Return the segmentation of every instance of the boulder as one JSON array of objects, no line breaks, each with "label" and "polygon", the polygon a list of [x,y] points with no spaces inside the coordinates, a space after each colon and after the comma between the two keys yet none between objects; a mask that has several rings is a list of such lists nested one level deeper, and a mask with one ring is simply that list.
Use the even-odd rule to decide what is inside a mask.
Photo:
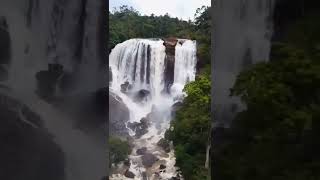
[{"label": "boulder", "polygon": [[134,100],[137,102],[141,102],[145,100],[149,97],[150,93],[150,91],[143,89],[141,90],[139,90],[136,95]]},{"label": "boulder", "polygon": [[75,86],[76,78],[74,74],[68,72],[64,72],[59,79],[58,84],[59,89],[62,93],[67,94],[71,93],[76,88]]},{"label": "boulder", "polygon": [[135,174],[128,170],[126,170],[124,174],[125,176],[125,177],[129,178],[134,179],[135,175]]},{"label": "boulder", "polygon": [[141,157],[142,159],[142,164],[146,167],[152,167],[152,166],[155,162],[159,160],[156,156],[150,153],[147,153]]},{"label": "boulder", "polygon": [[146,172],[142,172],[142,174],[143,180],[148,180],[147,173]]},{"label": "boulder", "polygon": [[147,150],[147,148],[145,147],[141,147],[143,148],[137,149],[136,153],[139,155],[143,155],[146,154]]},{"label": "boulder", "polygon": [[125,83],[120,85],[121,89],[121,92],[126,93],[130,90],[132,89],[132,85],[127,81]]},{"label": "boulder", "polygon": [[160,170],[161,168],[161,170],[166,168],[166,166],[162,164],[161,164],[159,168]]},{"label": "boulder", "polygon": [[130,167],[131,164],[129,159],[127,159],[124,161],[124,165],[128,167]]},{"label": "boulder", "polygon": [[174,116],[177,111],[182,107],[183,103],[179,101],[175,103],[174,103],[171,108],[171,114]]},{"label": "boulder", "polygon": [[40,97],[48,100],[50,98],[54,97],[55,95],[56,86],[60,76],[63,74],[63,66],[59,64],[48,64],[48,70],[46,70],[40,71],[36,73],[37,85],[37,89],[36,91],[37,93]]},{"label": "boulder", "polygon": [[136,138],[139,138],[148,132],[148,130],[149,122],[147,118],[143,118],[139,121],[141,122],[136,122],[132,123],[130,122],[129,121],[128,126],[131,130],[135,131],[136,135],[135,133]]},{"label": "boulder", "polygon": [[163,150],[167,153],[171,152],[170,151],[170,145],[169,141],[163,138],[161,139],[157,142],[157,144],[160,148],[161,146]]}]

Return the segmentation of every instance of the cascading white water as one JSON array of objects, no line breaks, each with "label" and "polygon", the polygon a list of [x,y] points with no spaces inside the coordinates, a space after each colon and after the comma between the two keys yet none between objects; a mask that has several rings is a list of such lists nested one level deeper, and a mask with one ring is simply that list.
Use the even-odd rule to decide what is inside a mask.
[{"label": "cascading white water", "polygon": [[108,173],[107,162],[108,161],[105,142],[98,142],[92,137],[79,130],[75,129],[70,118],[65,116],[58,110],[51,105],[39,98],[35,93],[37,84],[35,74],[42,70],[47,70],[49,63],[59,63],[63,65],[65,70],[76,74],[76,80],[82,79],[76,82],[77,86],[74,91],[85,93],[93,91],[102,86],[102,76],[99,69],[101,66],[100,48],[98,43],[101,39],[99,33],[102,26],[100,16],[104,13],[102,0],[91,1],[83,0],[49,0],[45,1],[35,0],[5,0],[1,2],[0,11],[0,16],[6,20],[11,42],[11,52],[12,56],[8,68],[9,76],[7,82],[4,82],[12,91],[13,96],[30,107],[35,112],[40,115],[48,132],[54,136],[54,139],[64,153],[65,159],[65,175],[67,180],[86,180],[90,179],[95,180],[99,180]]},{"label": "cascading white water", "polygon": [[[187,40],[179,40],[175,48],[174,81],[168,94],[165,90],[165,66],[166,50],[162,40],[142,39],[131,39],[117,45],[112,51],[109,56],[109,64],[112,75],[112,82],[110,82],[109,90],[119,96],[127,106],[130,112],[130,118],[129,123],[137,122],[151,114],[150,124],[147,133],[140,137],[134,137],[135,133],[129,127],[128,130],[133,138],[134,147],[130,156],[129,156],[131,164],[129,170],[135,174],[135,179],[143,179],[143,174],[145,171],[147,177],[154,178],[156,171],[162,179],[169,179],[177,175],[177,169],[175,166],[175,159],[173,150],[167,154],[161,148],[157,146],[157,142],[164,137],[164,133],[170,127],[171,113],[172,105],[178,101],[184,96],[183,89],[185,84],[195,79],[196,67],[196,45],[195,41]],[[145,146],[148,152],[156,156],[160,160],[148,168],[143,166],[141,162],[141,156],[136,154],[136,150]],[[141,101],[136,101],[137,92],[144,90],[151,92],[149,96]],[[126,179],[122,174],[114,174],[109,178],[114,179]],[[158,168],[160,164],[165,164],[166,168],[160,172]],[[127,84],[129,88],[123,90],[120,85]]]},{"label": "cascading white water", "polygon": [[242,70],[246,69],[250,65],[268,60],[270,51],[270,41],[272,34],[272,14],[275,0],[216,0],[213,12],[213,34],[212,38],[213,46],[213,61],[212,65],[213,75],[213,85],[212,96],[214,100],[212,103],[215,126],[221,126],[228,127],[235,114],[245,108],[238,97],[230,97],[230,90],[233,86],[237,76]]}]

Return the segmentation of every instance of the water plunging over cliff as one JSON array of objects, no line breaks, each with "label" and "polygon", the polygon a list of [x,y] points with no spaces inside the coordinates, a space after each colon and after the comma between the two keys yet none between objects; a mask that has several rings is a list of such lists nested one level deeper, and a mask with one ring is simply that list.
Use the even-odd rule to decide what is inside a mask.
[{"label": "water plunging over cliff", "polygon": [[[88,0],[49,0],[45,1],[35,0],[5,0],[1,2],[0,11],[0,17],[7,25],[7,29],[10,39],[10,47],[11,55],[9,63],[5,65],[9,77],[1,83],[11,89],[10,95],[27,105],[30,109],[40,116],[48,133],[52,135],[55,142],[63,152],[65,160],[64,175],[66,180],[86,180],[90,179],[95,180],[99,180],[108,173],[107,162],[108,161],[105,141],[101,142],[93,137],[74,127],[73,120],[62,113],[51,104],[40,98],[35,92],[38,88],[38,84],[36,74],[43,71],[41,78],[46,79],[44,82],[50,85],[50,83],[55,85],[53,96],[58,95],[63,98],[66,94],[59,92],[60,85],[58,81],[64,77],[73,77],[68,79],[68,84],[73,84],[70,94],[80,95],[93,92],[101,87],[106,86],[106,74],[103,68],[107,58],[103,53],[107,51],[103,47],[102,42],[105,42],[104,35],[108,33],[104,26],[105,7],[103,0],[90,1]],[[57,79],[50,81],[50,72],[48,72],[48,64],[57,64],[64,69],[62,76]],[[33,171],[39,171],[36,167]],[[57,84],[53,83],[57,80]],[[31,163],[29,167],[33,167]]]},{"label": "water plunging over cliff", "polygon": [[268,60],[270,51],[270,41],[272,34],[272,13],[274,4],[274,0],[218,0],[214,2],[213,17],[213,25],[214,29],[212,38],[213,46],[213,61],[212,65],[213,75],[213,88],[212,93],[213,99],[213,111],[215,126],[228,126],[230,122],[234,117],[235,113],[244,108],[240,102],[239,98],[229,96],[232,87],[239,72],[243,70],[252,64]]},{"label": "water plunging over cliff", "polygon": [[[166,151],[156,144],[164,137],[165,131],[169,128],[171,117],[172,106],[177,102],[181,101],[184,96],[183,89],[185,84],[195,79],[196,63],[196,45],[195,41],[187,40],[177,40],[173,46],[174,48],[172,52],[174,58],[169,59],[168,49],[164,45],[164,40],[142,39],[132,39],[119,44],[114,48],[109,56],[109,62],[112,79],[109,88],[112,92],[119,96],[127,106],[130,112],[130,117],[127,126],[130,135],[133,139],[134,149],[129,157],[131,164],[129,170],[135,174],[135,179],[143,179],[144,176],[151,177],[155,177],[157,173],[161,178],[168,179],[177,175],[177,169],[175,166],[175,159],[173,150]],[[110,179],[118,179],[123,176],[119,174],[114,174]],[[137,152],[143,148],[146,152],[142,155]],[[160,170],[159,165],[165,165],[165,169]],[[171,83],[166,82],[166,79],[174,79]],[[168,67],[175,72],[168,72]],[[173,63],[174,68],[168,64]],[[141,123],[144,127],[140,128]],[[173,77],[168,78],[171,74]]]}]

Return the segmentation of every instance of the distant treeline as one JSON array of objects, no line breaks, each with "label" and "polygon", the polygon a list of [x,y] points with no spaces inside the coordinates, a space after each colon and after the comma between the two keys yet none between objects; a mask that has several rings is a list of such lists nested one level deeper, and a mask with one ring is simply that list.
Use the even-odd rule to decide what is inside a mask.
[{"label": "distant treeline", "polygon": [[176,37],[181,38],[192,39],[196,40],[201,43],[207,44],[206,48],[209,50],[210,44],[210,28],[211,20],[209,11],[212,8],[204,6],[198,9],[195,13],[195,17],[194,21],[189,20],[189,21],[182,20],[177,18],[173,18],[168,14],[161,16],[156,16],[152,14],[149,16],[141,15],[138,11],[133,8],[124,5],[116,9],[109,13],[109,32],[110,36],[109,43],[109,51],[117,44],[129,39],[134,38],[153,38]]}]

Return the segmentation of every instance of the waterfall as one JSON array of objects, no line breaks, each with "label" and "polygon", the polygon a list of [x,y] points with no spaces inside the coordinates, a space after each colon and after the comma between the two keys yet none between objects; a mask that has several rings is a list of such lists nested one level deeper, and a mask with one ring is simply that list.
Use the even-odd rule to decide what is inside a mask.
[{"label": "waterfall", "polygon": [[252,64],[268,60],[270,52],[270,41],[272,34],[272,13],[274,4],[274,0],[216,0],[214,5],[213,14],[213,23],[214,31],[212,36],[213,48],[213,61],[212,65],[213,73],[213,89],[212,93],[213,99],[212,103],[215,126],[228,126],[235,114],[245,108],[241,103],[239,98],[229,96],[230,90],[233,86],[237,75],[243,70]]},{"label": "waterfall", "polygon": [[[173,150],[166,152],[156,144],[163,138],[166,130],[170,127],[171,113],[172,106],[176,103],[182,100],[185,95],[183,89],[186,83],[195,80],[196,62],[196,41],[178,39],[175,46],[174,63],[174,80],[170,87],[169,93],[165,89],[165,68],[166,48],[163,40],[153,39],[131,39],[115,46],[109,56],[109,63],[112,79],[110,83],[109,90],[119,96],[127,106],[130,112],[130,118],[127,127],[130,135],[133,139],[134,148],[129,157],[131,163],[129,170],[135,174],[135,179],[142,179],[146,176],[150,178],[158,174],[161,178],[168,179],[177,175],[177,167],[175,167],[175,159]],[[135,152],[141,148],[146,148],[147,154],[159,160],[149,166],[144,165],[142,161],[143,157]],[[142,123],[146,118],[148,122],[147,131],[137,137],[138,132],[131,128],[129,124]],[[112,174],[111,179],[126,178],[119,174]],[[166,166],[165,170],[159,170],[160,163]]]},{"label": "waterfall", "polygon": [[[8,79],[1,83],[13,90],[10,94],[27,105],[35,112],[40,115],[49,133],[53,135],[55,141],[61,148],[64,153],[65,159],[65,172],[66,180],[86,180],[90,179],[95,180],[99,180],[108,173],[107,162],[108,160],[106,142],[99,142],[93,137],[75,128],[70,118],[62,113],[50,104],[39,98],[35,93],[37,86],[36,73],[43,71],[47,71],[49,63],[56,63],[62,65],[64,74],[72,74],[74,87],[71,94],[90,93],[101,87],[106,86],[106,74],[103,64],[107,63],[107,57],[102,54],[107,51],[101,47],[104,35],[108,30],[101,30],[106,22],[102,22],[106,15],[105,8],[103,0],[49,0],[45,1],[35,0],[5,0],[0,7],[0,18],[4,19],[8,25],[8,32],[11,42],[11,57],[8,66]],[[60,94],[62,97],[67,94]]]}]

